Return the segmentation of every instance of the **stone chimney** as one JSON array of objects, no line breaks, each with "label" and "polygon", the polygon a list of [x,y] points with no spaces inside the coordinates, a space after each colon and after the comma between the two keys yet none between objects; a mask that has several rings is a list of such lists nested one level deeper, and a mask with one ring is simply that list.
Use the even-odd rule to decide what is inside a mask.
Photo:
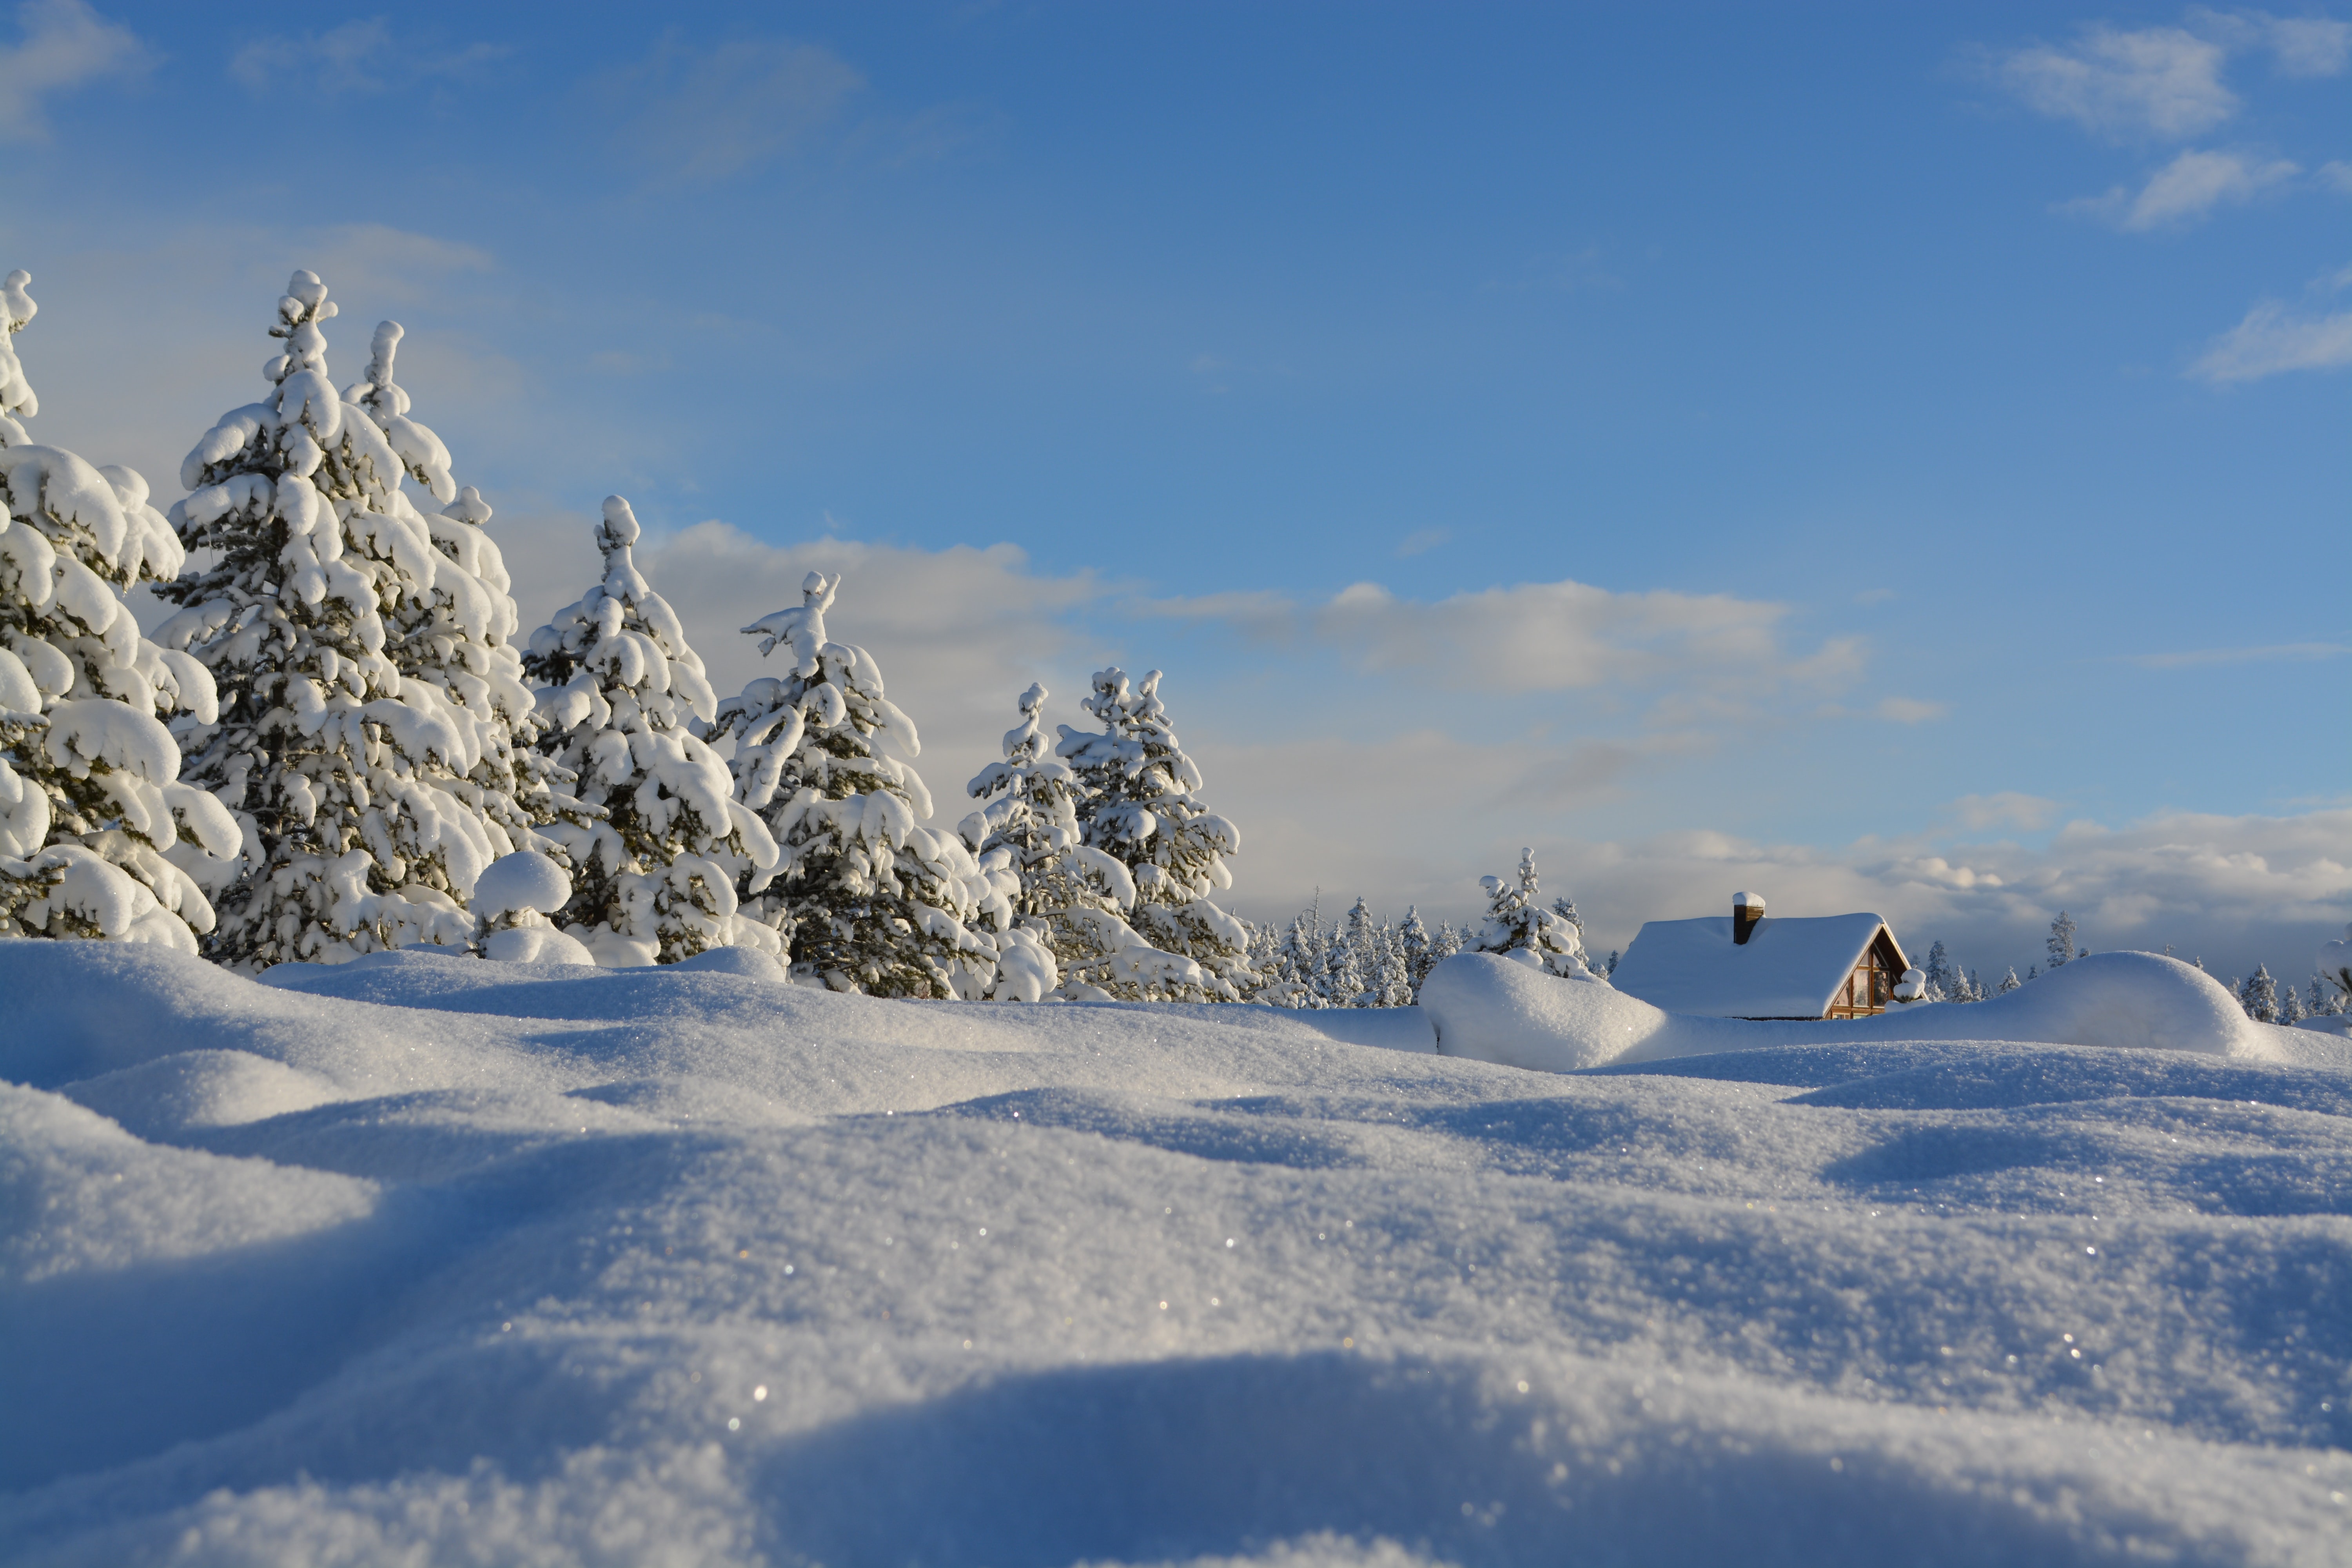
[{"label": "stone chimney", "polygon": [[1760,896],[1744,891],[1735,892],[1732,900],[1732,932],[1735,944],[1745,945],[1765,915],[1766,900]]}]

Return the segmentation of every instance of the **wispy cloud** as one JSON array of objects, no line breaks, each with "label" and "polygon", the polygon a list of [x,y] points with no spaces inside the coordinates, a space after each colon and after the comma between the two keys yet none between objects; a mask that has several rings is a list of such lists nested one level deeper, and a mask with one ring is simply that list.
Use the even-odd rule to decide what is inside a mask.
[{"label": "wispy cloud", "polygon": [[155,58],[131,30],[104,18],[82,0],[27,0],[16,10],[22,40],[11,47],[0,47],[0,141],[46,142],[48,132],[43,102],[47,97],[107,77],[131,74],[149,68]]},{"label": "wispy cloud", "polygon": [[2215,339],[2189,370],[2189,375],[2217,384],[2248,382],[2294,371],[2337,369],[2352,363],[2352,310],[2324,313],[2298,311],[2277,300],[2257,302],[2238,325]]},{"label": "wispy cloud", "polygon": [[740,39],[706,51],[689,48],[673,37],[663,42],[645,64],[599,79],[595,93],[621,121],[620,147],[628,159],[698,183],[725,180],[791,152],[836,119],[866,84],[863,75],[827,48],[784,39]]},{"label": "wispy cloud", "polygon": [[2220,79],[2229,53],[2222,44],[2181,27],[2123,29],[2098,23],[2087,28],[2069,46],[2038,44],[1999,56],[1992,66],[1995,78],[2031,109],[2053,118],[2071,120],[2095,134],[2118,139],[2192,137],[2228,121],[2238,111],[2239,100]]},{"label": "wispy cloud", "polygon": [[2136,195],[2118,185],[2104,195],[2063,204],[2063,209],[2098,218],[2127,232],[2144,232],[2165,227],[2183,227],[2203,219],[2223,204],[2242,204],[2287,185],[2303,171],[2292,162],[2232,153],[2187,150],[2154,174]]},{"label": "wispy cloud", "polygon": [[1891,721],[1907,724],[1917,724],[1943,717],[1948,712],[1948,705],[1939,702],[1899,697],[1889,697],[1880,700],[1873,710],[1876,717]]},{"label": "wispy cloud", "polygon": [[2011,826],[2027,831],[2038,830],[2054,821],[2061,804],[2047,798],[2013,791],[2003,791],[1987,795],[1969,795],[1950,803],[1948,809],[1955,819],[1965,828],[1976,832],[1989,827]]},{"label": "wispy cloud", "polygon": [[2207,7],[2193,7],[2187,16],[2191,27],[2236,51],[2266,50],[2273,56],[2274,68],[2281,76],[2322,79],[2342,73],[2352,56],[2352,25],[2325,16],[2281,17],[2261,11],[2218,12]]},{"label": "wispy cloud", "polygon": [[1450,530],[1441,528],[1419,530],[1406,536],[1396,547],[1395,553],[1398,558],[1407,558],[1425,552],[1449,542],[1453,536]]},{"label": "wispy cloud", "polygon": [[2352,645],[2318,642],[2305,642],[2258,647],[2194,650],[2129,656],[2124,661],[2149,669],[2168,669],[2272,662],[2308,662],[2352,654]]},{"label": "wispy cloud", "polygon": [[290,89],[305,93],[386,92],[432,78],[457,76],[506,56],[505,47],[480,42],[455,50],[436,49],[411,39],[396,40],[383,17],[354,20],[324,31],[296,36],[268,36],[248,41],[230,58],[229,75],[251,92]]},{"label": "wispy cloud", "polygon": [[1668,592],[1619,593],[1565,580],[1463,593],[1433,603],[1401,598],[1377,584],[1356,583],[1320,605],[1303,604],[1276,594],[1226,595],[1143,602],[1144,613],[1187,619],[1224,621],[1247,634],[1266,637],[1309,638],[1340,651],[1363,669],[1464,681],[1487,691],[1545,691],[1688,682],[1711,692],[1751,692],[1793,686],[1834,689],[1858,675],[1865,654],[1859,638],[1832,638],[1807,653],[1790,649],[1781,632],[1790,606],[1773,603]]}]

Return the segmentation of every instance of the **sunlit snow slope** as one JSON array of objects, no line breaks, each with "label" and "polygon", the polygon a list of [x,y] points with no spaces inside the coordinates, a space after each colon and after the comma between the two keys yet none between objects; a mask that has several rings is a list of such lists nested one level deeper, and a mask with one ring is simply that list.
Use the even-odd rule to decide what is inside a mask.
[{"label": "sunlit snow slope", "polygon": [[2168,1050],[1934,1041],[1788,1044],[1561,1075],[1433,1056],[1418,1013],[898,1004],[797,990],[724,963],[600,972],[395,953],[250,982],[180,956],[106,943],[0,942],[0,1560],[14,1563],[980,1563],[1051,1568],[1087,1562],[2343,1564],[2352,1551],[2352,1058],[2273,1063]]}]

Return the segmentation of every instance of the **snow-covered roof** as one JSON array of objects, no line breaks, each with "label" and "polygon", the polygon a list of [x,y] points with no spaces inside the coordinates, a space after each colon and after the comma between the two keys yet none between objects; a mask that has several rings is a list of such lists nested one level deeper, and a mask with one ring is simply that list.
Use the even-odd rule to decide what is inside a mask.
[{"label": "snow-covered roof", "polygon": [[1821,1017],[1885,922],[1877,913],[1860,912],[1823,917],[1765,918],[1758,923],[1745,944],[1735,944],[1728,915],[1644,923],[1609,979],[1616,988],[1667,1012],[1706,1016],[1758,1018]]}]

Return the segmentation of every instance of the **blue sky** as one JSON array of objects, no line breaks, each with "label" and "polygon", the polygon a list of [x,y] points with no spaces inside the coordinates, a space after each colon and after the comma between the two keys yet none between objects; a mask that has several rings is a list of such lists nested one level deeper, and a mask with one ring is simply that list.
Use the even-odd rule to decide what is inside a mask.
[{"label": "blue sky", "polygon": [[851,568],[834,633],[871,646],[927,736],[926,774],[944,803],[987,757],[1028,679],[1045,679],[1066,720],[1097,662],[1165,668],[1171,711],[1244,837],[1234,903],[1274,919],[1313,891],[1465,916],[1526,843],[1610,946],[1644,919],[1709,911],[1751,883],[1788,913],[1873,906],[1983,967],[2026,962],[2060,902],[2095,946],[2163,946],[2291,971],[2352,911],[2343,457],[2352,336],[2351,30],[2327,13],[2143,7],[1128,5],[643,7],[433,7],[299,16],[49,2],[0,24],[0,117],[13,189],[0,225],[44,311],[21,343],[49,439],[142,468],[168,502],[179,456],[218,412],[255,395],[269,305],[293,266],[315,267],[344,305],[334,369],[355,377],[374,318],[404,321],[404,384],[496,507],[526,615],[543,616],[582,585],[595,502],[622,490],[662,539],[647,558],[722,679],[752,672],[734,631],[817,560]]}]

